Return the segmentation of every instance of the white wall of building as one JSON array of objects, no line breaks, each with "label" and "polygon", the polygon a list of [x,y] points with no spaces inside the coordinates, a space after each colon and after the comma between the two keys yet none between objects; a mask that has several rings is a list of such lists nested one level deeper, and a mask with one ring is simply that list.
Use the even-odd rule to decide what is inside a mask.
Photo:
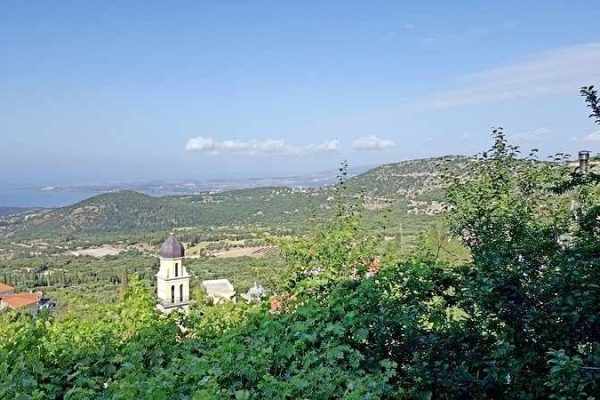
[{"label": "white wall of building", "polygon": [[[175,304],[180,303],[187,303],[190,299],[189,283],[190,277],[183,265],[183,258],[171,259],[160,258],[160,269],[156,276],[157,280],[157,296],[162,303],[172,303],[172,289],[174,286],[174,296]],[[181,299],[180,292],[183,288],[183,299]]]}]

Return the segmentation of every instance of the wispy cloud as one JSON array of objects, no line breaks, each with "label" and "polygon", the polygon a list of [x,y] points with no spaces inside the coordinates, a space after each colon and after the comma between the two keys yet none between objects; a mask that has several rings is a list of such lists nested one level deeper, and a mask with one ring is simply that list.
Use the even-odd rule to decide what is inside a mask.
[{"label": "wispy cloud", "polygon": [[379,151],[387,149],[396,146],[395,142],[391,140],[380,138],[374,135],[370,135],[368,136],[360,137],[354,140],[351,147],[355,150],[368,151]]},{"label": "wispy cloud", "polygon": [[585,136],[582,140],[585,142],[590,142],[599,143],[600,141],[600,130],[591,133]]},{"label": "wispy cloud", "polygon": [[304,148],[310,150],[308,151],[327,152],[333,152],[338,150],[339,142],[339,140],[333,139],[335,140],[330,140],[317,145],[309,145]]},{"label": "wispy cloud", "polygon": [[536,97],[553,94],[570,93],[576,92],[579,87],[600,80],[600,42],[556,49],[534,55],[523,61],[509,65],[492,69],[466,77],[462,88],[447,91],[436,94],[430,100],[435,108],[449,108],[458,106],[480,104],[524,98]]},{"label": "wispy cloud", "polygon": [[254,139],[246,141],[234,139],[228,140],[218,140],[211,137],[198,136],[194,138],[189,139],[186,145],[186,150],[211,154],[216,154],[229,153],[251,155],[304,155],[316,153],[331,152],[338,151],[339,140],[330,140],[319,144],[295,145],[288,143],[282,139]]},{"label": "wispy cloud", "polygon": [[520,143],[533,143],[541,141],[546,139],[552,132],[549,128],[541,127],[529,131],[516,133],[517,134],[512,135],[512,139]]}]

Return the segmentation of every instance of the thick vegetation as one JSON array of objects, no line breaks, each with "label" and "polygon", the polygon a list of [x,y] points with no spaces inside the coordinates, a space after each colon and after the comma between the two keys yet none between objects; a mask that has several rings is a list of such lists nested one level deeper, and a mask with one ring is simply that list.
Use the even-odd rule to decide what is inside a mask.
[{"label": "thick vegetation", "polygon": [[[401,256],[360,224],[360,208],[338,200],[334,219],[311,238],[289,240],[281,244],[289,272],[286,284],[267,302],[257,305],[207,306],[199,303],[188,315],[159,316],[154,310],[151,291],[133,275],[119,303],[91,308],[87,313],[57,320],[49,316],[4,315],[0,323],[0,398],[38,399],[343,399],[597,399],[600,392],[600,188],[599,175],[574,173],[562,163],[537,161],[534,154],[524,157],[507,142],[501,129],[493,132],[494,145],[461,176],[448,177],[449,228],[470,250],[472,258],[444,262],[437,245],[429,239],[409,257]],[[345,199],[342,181],[336,193],[338,199]]]}]

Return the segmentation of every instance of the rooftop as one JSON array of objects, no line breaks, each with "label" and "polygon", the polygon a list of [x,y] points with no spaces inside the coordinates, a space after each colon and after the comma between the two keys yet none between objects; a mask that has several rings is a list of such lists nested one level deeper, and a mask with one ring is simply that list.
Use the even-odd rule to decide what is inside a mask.
[{"label": "rooftop", "polygon": [[41,298],[41,293],[19,293],[12,295],[6,296],[2,298],[2,302],[7,303],[8,307],[14,309],[18,309],[32,305],[38,303]]},{"label": "rooftop", "polygon": [[218,279],[216,280],[208,280],[202,281],[202,286],[206,291],[209,296],[231,297],[235,294],[235,290],[232,284],[226,279]]},{"label": "rooftop", "polygon": [[183,246],[178,241],[172,233],[160,247],[159,255],[163,258],[183,258],[185,254],[185,250]]},{"label": "rooftop", "polygon": [[0,293],[8,292],[12,292],[16,289],[15,288],[11,286],[0,282]]}]

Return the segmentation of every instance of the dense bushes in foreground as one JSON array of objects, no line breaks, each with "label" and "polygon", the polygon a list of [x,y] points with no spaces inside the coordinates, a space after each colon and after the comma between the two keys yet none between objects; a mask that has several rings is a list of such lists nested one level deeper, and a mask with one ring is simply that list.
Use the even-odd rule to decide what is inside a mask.
[{"label": "dense bushes in foreground", "polygon": [[153,309],[153,298],[143,282],[133,278],[120,303],[98,308],[94,313],[62,319],[6,315],[0,321],[0,399],[237,399],[596,399],[600,390],[600,183],[598,175],[573,174],[560,163],[544,163],[518,156],[518,150],[507,143],[501,130],[496,130],[493,150],[474,163],[469,174],[449,180],[450,227],[471,250],[472,261],[452,266],[440,260],[438,252],[424,247],[411,258],[398,259],[362,230],[355,208],[339,206],[337,218],[313,238],[292,240],[282,245],[291,272],[287,289],[269,304],[254,305],[198,306],[188,315],[158,316]]}]

